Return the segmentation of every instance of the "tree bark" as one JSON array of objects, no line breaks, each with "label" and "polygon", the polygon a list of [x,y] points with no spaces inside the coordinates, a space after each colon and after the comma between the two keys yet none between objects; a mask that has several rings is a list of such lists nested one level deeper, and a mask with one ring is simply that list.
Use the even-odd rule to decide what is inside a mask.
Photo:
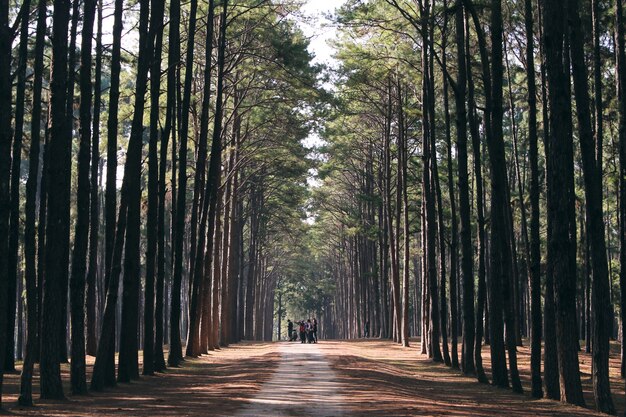
[{"label": "tree bark", "polygon": [[467,115],[465,107],[467,79],[466,73],[465,28],[464,10],[461,0],[456,0],[456,6],[455,17],[458,73],[455,92],[458,172],[459,202],[460,217],[461,267],[463,291],[463,342],[461,364],[462,371],[466,374],[475,374],[474,350],[475,336],[474,311],[474,287],[473,264],[473,250],[471,240],[471,230],[468,169],[467,146]]},{"label": "tree bark", "polygon": [[531,321],[531,394],[534,398],[541,398],[543,394],[541,371],[541,349],[542,327],[541,296],[541,275],[540,266],[541,258],[540,235],[540,212],[539,203],[540,191],[538,161],[537,110],[536,97],[535,67],[534,52],[534,29],[532,0],[525,0],[526,60],[526,66],[528,113],[528,131],[530,174],[530,254],[529,263],[530,278],[529,282]]},{"label": "tree bark", "polygon": [[[578,9],[580,7],[578,0],[568,0],[568,10],[569,32],[571,45],[570,49],[578,125],[586,200],[586,219],[592,267],[592,309],[593,313],[592,328],[592,351],[593,369],[592,376],[596,408],[604,413],[615,414],[615,409],[610,392],[609,371],[609,337],[612,331],[611,324],[612,311],[610,305],[609,274],[607,261],[603,210],[601,153],[602,145],[602,100],[598,95],[595,100],[596,110],[596,147],[594,141],[589,110],[590,104],[587,77],[587,71],[584,54],[584,42],[579,29],[582,25]],[[597,32],[598,7],[596,0],[592,1],[594,31]],[[596,95],[602,94],[600,77],[596,77]]]},{"label": "tree bark", "polygon": [[125,244],[121,324],[120,333],[118,375],[118,382],[128,382],[132,379],[139,379],[138,358],[138,351],[139,293],[141,272],[140,257],[140,225],[141,203],[141,170],[143,131],[143,120],[149,68],[153,53],[154,32],[155,28],[149,26],[149,14],[151,9],[149,0],[140,0],[139,31],[140,35],[139,42],[140,47],[137,68],[137,77],[135,85],[135,98],[133,118],[124,171],[122,199],[127,198]]},{"label": "tree bark", "polygon": [[70,11],[70,0],[55,0],[52,27],[52,65],[50,85],[50,143],[48,151],[50,155],[48,171],[48,208],[46,228],[46,242],[54,241],[53,245],[48,244],[45,253],[45,264],[46,278],[44,282],[43,298],[40,369],[41,375],[41,397],[45,399],[64,399],[59,362],[65,341],[61,336],[65,332],[61,327],[64,322],[62,304],[65,278],[68,272],[63,270],[67,266],[63,259],[68,251],[69,226],[65,221],[65,202],[69,191],[70,173],[67,168],[71,162],[69,151],[71,136],[67,134],[68,126],[67,108],[68,60],[68,31]]},{"label": "tree bark", "polygon": [[[0,121],[3,126],[7,127],[11,125],[11,106],[12,100],[11,77],[11,49],[12,43],[9,22],[9,2],[0,2]],[[11,133],[10,128],[0,129],[0,236],[8,236],[9,226],[10,203],[9,192]],[[7,302],[8,280],[8,239],[2,238],[0,242],[0,305],[6,306]],[[0,339],[5,340],[7,327],[7,308],[0,308]],[[0,406],[2,405],[1,396],[4,371],[4,360],[6,343],[0,343]]]},{"label": "tree bark", "polygon": [[96,7],[96,0],[85,0],[84,5],[80,73],[80,139],[78,157],[78,176],[76,218],[74,238],[74,246],[70,284],[71,322],[71,381],[72,393],[76,395],[83,395],[87,393],[85,348],[85,292],[89,227],[90,182],[89,178],[92,116],[91,111],[92,103],[91,56],[93,29]]},{"label": "tree bark", "polygon": [[33,370],[39,344],[39,286],[37,282],[36,224],[36,206],[39,169],[42,111],[42,91],[44,63],[44,48],[47,4],[46,0],[39,0],[37,8],[37,27],[34,51],[33,98],[31,125],[31,141],[29,157],[29,173],[26,188],[25,223],[24,242],[25,272],[27,307],[27,332],[26,351],[20,379],[20,395],[18,399],[19,404],[25,406],[32,406],[32,382]]},{"label": "tree bark", "polygon": [[553,0],[544,0],[543,20],[544,40],[550,111],[550,133],[547,151],[547,185],[549,234],[548,239],[548,254],[549,272],[554,278],[554,286],[557,348],[558,352],[558,366],[560,377],[560,396],[562,401],[579,405],[584,405],[579,369],[575,304],[576,285],[575,280],[575,244],[570,225],[574,218],[573,165],[573,141],[571,136],[571,109],[569,101],[569,67],[564,66],[565,57],[567,50],[564,46],[567,20],[561,2]]},{"label": "tree bark", "polygon": [[102,0],[98,2],[98,17],[96,43],[93,120],[91,153],[90,214],[89,249],[89,260],[87,276],[86,315],[87,324],[86,329],[86,353],[95,357],[97,350],[97,292],[98,270],[100,217],[99,180],[100,153],[99,149],[100,143],[100,119],[101,97],[102,59],[102,24],[103,20],[102,11],[103,7]]}]

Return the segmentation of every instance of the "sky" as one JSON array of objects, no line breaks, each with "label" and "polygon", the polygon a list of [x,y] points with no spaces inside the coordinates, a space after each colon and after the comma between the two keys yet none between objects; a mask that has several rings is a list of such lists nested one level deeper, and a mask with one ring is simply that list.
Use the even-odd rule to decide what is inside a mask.
[{"label": "sky", "polygon": [[327,44],[327,41],[335,37],[336,30],[331,26],[329,20],[325,17],[346,2],[344,0],[307,0],[301,10],[307,20],[299,23],[299,25],[306,36],[310,38],[309,51],[315,55],[315,63],[323,63],[332,65],[334,61],[332,58],[333,51],[332,47]]},{"label": "sky", "polygon": [[[314,63],[325,64],[332,67],[336,64],[332,56],[334,52],[333,48],[327,42],[335,37],[336,31],[327,16],[343,4],[347,0],[307,0],[301,9],[304,18],[298,23],[304,34],[310,39],[309,50],[314,56]],[[323,142],[316,132],[312,132],[302,143],[309,148],[320,146]],[[310,169],[307,182],[310,187],[317,187],[322,184],[317,177],[317,173],[315,169]],[[311,224],[315,222],[314,214],[310,214],[306,221]]]}]

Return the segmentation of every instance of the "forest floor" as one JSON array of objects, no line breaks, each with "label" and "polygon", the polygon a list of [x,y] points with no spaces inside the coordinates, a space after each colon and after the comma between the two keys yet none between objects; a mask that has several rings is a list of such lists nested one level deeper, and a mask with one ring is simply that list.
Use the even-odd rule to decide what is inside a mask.
[{"label": "forest floor", "polygon": [[[38,379],[34,381],[36,407],[28,408],[16,406],[19,387],[19,374],[6,375],[3,401],[9,415],[26,416],[243,416],[298,416],[309,415],[319,417],[344,416],[496,416],[585,416],[600,415],[589,409],[568,406],[555,401],[531,399],[529,395],[529,352],[526,346],[519,348],[520,371],[526,394],[522,395],[484,384],[440,364],[435,364],[419,352],[419,341],[414,341],[409,349],[387,341],[369,339],[354,341],[322,341],[316,345],[303,345],[299,343],[240,343],[185,362],[181,368],[169,368],[166,372],[83,397],[70,397],[65,401],[37,401]],[[616,344],[611,360],[613,394],[619,411],[624,411],[624,383],[619,377],[619,357]],[[581,373],[588,406],[593,407],[590,372],[590,355],[581,352]],[[489,375],[489,354],[487,346],[483,352],[486,370]],[[69,381],[68,366],[63,365],[64,381]]]}]

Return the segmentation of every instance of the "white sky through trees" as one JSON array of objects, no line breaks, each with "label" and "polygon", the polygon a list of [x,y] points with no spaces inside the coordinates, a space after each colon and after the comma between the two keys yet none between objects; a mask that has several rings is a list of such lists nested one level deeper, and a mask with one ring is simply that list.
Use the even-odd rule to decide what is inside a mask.
[{"label": "white sky through trees", "polygon": [[[298,23],[303,32],[310,42],[308,49],[314,56],[313,62],[333,67],[336,63],[333,57],[334,49],[328,42],[336,37],[336,29],[328,17],[347,0],[306,0],[301,9],[302,18]],[[314,148],[323,144],[322,140],[314,130],[302,143],[309,148]],[[310,187],[315,187],[320,185],[316,170],[311,168],[307,181]],[[314,213],[310,213],[307,222],[311,223],[315,221]],[[310,156],[316,157],[314,150]]]},{"label": "white sky through trees", "polygon": [[300,22],[300,26],[305,34],[310,40],[309,51],[315,55],[315,63],[333,64],[332,56],[334,52],[333,48],[327,42],[335,37],[336,31],[327,16],[340,6],[345,3],[345,0],[306,0],[301,10],[306,20]]}]

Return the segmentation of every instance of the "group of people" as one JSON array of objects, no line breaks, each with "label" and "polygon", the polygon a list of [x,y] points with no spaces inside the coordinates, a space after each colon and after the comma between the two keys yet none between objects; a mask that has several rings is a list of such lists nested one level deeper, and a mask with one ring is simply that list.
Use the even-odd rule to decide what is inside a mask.
[{"label": "group of people", "polygon": [[311,319],[303,320],[296,322],[297,329],[294,328],[294,323],[288,318],[288,331],[289,341],[295,341],[299,340],[303,343],[317,343],[317,330],[318,324],[316,318]]}]

